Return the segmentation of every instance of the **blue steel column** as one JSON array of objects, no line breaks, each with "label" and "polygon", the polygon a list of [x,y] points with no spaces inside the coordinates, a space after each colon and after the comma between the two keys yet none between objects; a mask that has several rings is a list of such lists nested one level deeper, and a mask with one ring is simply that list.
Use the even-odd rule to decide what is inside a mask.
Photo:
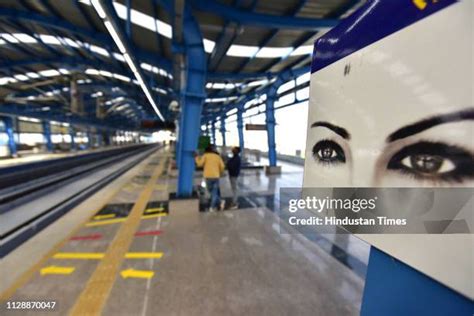
[{"label": "blue steel column", "polygon": [[103,145],[103,136],[102,131],[97,130],[96,132],[97,138],[97,145],[100,149]]},{"label": "blue steel column", "polygon": [[211,139],[212,133],[212,127],[209,121],[207,124],[206,122],[206,135],[210,137]]},{"label": "blue steel column", "polygon": [[212,144],[216,145],[216,132],[215,121],[213,120],[211,124],[211,130]]},{"label": "blue steel column", "polygon": [[74,138],[75,134],[74,129],[72,125],[71,124],[69,128],[69,132],[71,139],[71,150],[76,150],[76,146]]},{"label": "blue steel column", "polygon": [[205,97],[206,66],[207,60],[204,50],[201,33],[198,25],[191,14],[190,7],[185,7],[183,18],[183,30],[184,42],[186,46],[186,76],[186,90],[184,94],[184,101],[182,108],[180,130],[182,137],[180,137],[180,152],[178,164],[179,170],[178,178],[177,195],[181,197],[186,196],[191,196],[193,187],[193,179],[195,168],[194,157],[194,153],[197,147],[200,130],[201,114],[203,101]]},{"label": "blue steel column", "polygon": [[90,149],[93,147],[93,142],[91,130],[88,127],[87,131],[87,135],[86,133],[88,139],[87,148]]},{"label": "blue steel column", "polygon": [[43,121],[42,123],[44,138],[45,138],[46,148],[48,152],[52,152],[53,150],[53,145],[51,137],[51,131],[50,122],[48,121]]},{"label": "blue steel column", "polygon": [[127,0],[126,3],[127,10],[126,29],[126,33],[128,37],[129,38],[133,37],[132,36],[131,17],[131,0]]},{"label": "blue steel column", "polygon": [[274,103],[277,97],[277,87],[272,86],[269,90],[267,95],[266,110],[266,123],[268,142],[268,150],[269,166],[276,166],[277,160],[276,148],[275,137],[275,124],[276,124],[274,112],[275,112],[274,107]]},{"label": "blue steel column", "polygon": [[[175,148],[176,156],[176,160],[177,166],[181,166],[181,159],[180,161],[182,149],[181,145],[182,143],[182,138],[184,135],[182,130],[181,127],[183,123],[182,120],[183,113],[181,113],[178,124],[176,129],[177,131],[177,140]],[[180,96],[180,101],[179,101],[181,108],[183,108],[185,103],[185,99],[183,95]]]},{"label": "blue steel column", "polygon": [[226,134],[225,118],[225,114],[222,114],[220,118],[220,129],[222,140],[222,145],[225,149],[226,145]]},{"label": "blue steel column", "polygon": [[13,118],[9,117],[4,117],[4,120],[6,133],[8,137],[8,144],[9,152],[10,156],[15,157],[17,156],[17,148],[14,136]]},{"label": "blue steel column", "polygon": [[112,142],[112,132],[110,130],[106,130],[104,135],[105,137],[105,144],[106,146],[110,146],[113,145]]},{"label": "blue steel column", "polygon": [[238,107],[237,116],[237,123],[239,142],[239,146],[242,153],[243,153],[244,149],[244,136],[243,129],[244,125],[243,122],[243,107],[241,106]]}]

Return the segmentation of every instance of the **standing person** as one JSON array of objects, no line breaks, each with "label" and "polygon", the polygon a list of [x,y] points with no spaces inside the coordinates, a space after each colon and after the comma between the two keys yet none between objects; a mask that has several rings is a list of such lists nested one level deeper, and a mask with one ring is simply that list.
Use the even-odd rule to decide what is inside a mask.
[{"label": "standing person", "polygon": [[221,205],[221,201],[219,183],[219,179],[224,170],[224,163],[222,159],[219,154],[215,150],[213,145],[208,145],[205,150],[204,155],[200,156],[196,153],[195,160],[197,167],[203,167],[203,175],[205,179],[207,189],[211,197],[210,206],[210,211],[212,212],[220,209]]},{"label": "standing person", "polygon": [[238,147],[233,147],[232,149],[233,157],[227,161],[227,167],[229,175],[230,182],[233,193],[231,209],[237,209],[238,207],[237,201],[238,199],[238,178],[240,173],[241,167],[240,148]]}]

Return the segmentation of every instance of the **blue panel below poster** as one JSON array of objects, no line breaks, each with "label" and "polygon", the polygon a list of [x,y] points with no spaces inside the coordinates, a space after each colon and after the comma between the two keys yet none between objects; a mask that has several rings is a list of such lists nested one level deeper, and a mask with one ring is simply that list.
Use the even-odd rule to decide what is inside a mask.
[{"label": "blue panel below poster", "polygon": [[371,249],[363,301],[361,312],[361,316],[397,316],[401,315],[408,316],[418,316],[427,315],[431,316],[442,315],[470,316],[474,314],[474,303],[470,300],[394,258],[373,247]]}]

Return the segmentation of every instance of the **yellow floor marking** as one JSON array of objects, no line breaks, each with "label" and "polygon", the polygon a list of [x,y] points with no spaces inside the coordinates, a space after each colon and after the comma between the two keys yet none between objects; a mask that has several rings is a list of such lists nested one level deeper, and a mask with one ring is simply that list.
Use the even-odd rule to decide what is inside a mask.
[{"label": "yellow floor marking", "polygon": [[[124,218],[119,218],[115,219],[98,221],[89,222],[85,224],[86,227],[90,227],[106,225],[118,223],[127,221],[127,217],[122,217]],[[167,213],[159,213],[161,214],[157,214],[145,215],[140,218],[142,219],[147,219],[164,216],[167,216]]]},{"label": "yellow floor marking", "polygon": [[[18,289],[26,284],[46,263],[53,255],[59,252],[61,248],[65,246],[73,236],[77,235],[82,228],[83,230],[84,222],[82,222],[72,230],[64,239],[60,241],[49,250],[37,263],[32,266],[27,270],[19,277],[16,280],[10,287],[0,294],[0,302],[6,301],[10,299]],[[98,212],[104,207],[105,207],[110,200],[119,193],[119,192],[126,184],[125,182],[123,185],[116,187],[108,200],[103,202],[99,205],[94,213]],[[88,221],[89,219],[85,220]]]},{"label": "yellow floor marking", "polygon": [[103,215],[97,215],[93,217],[93,220],[99,220],[104,219],[113,218],[117,215],[115,214],[105,214]]},{"label": "yellow floor marking", "polygon": [[[59,252],[52,257],[55,259],[66,259],[89,260],[100,260],[104,258],[105,254],[103,253],[69,253]],[[129,252],[125,254],[125,258],[130,259],[138,259],[161,258],[164,254],[161,252]]]},{"label": "yellow floor marking", "polygon": [[98,226],[112,224],[118,223],[126,221],[127,218],[125,217],[121,218],[119,218],[107,220],[95,221],[86,223],[85,226],[88,227]]},{"label": "yellow floor marking", "polygon": [[125,258],[130,259],[149,259],[156,258],[158,259],[162,257],[164,253],[160,252],[147,252],[135,253],[129,252],[131,253],[126,253]]},{"label": "yellow floor marking", "polygon": [[148,219],[158,217],[167,216],[167,213],[158,213],[160,214],[156,214],[146,215],[142,216],[141,219]]},{"label": "yellow floor marking", "polygon": [[140,278],[149,279],[153,277],[154,273],[153,271],[138,270],[130,269],[126,269],[128,270],[124,270],[120,273],[123,279],[124,278]]},{"label": "yellow floor marking", "polygon": [[109,246],[102,261],[98,265],[81,294],[70,311],[69,315],[73,316],[92,315],[100,315],[114,283],[125,255],[131,244],[135,233],[140,224],[141,217],[152,194],[155,185],[159,177],[163,171],[166,159],[162,158],[138,198],[125,222],[121,226],[112,242]]},{"label": "yellow floor marking", "polygon": [[154,212],[159,212],[164,211],[164,208],[163,207],[160,207],[156,208],[152,208],[146,209],[144,213],[146,214]]},{"label": "yellow floor marking", "polygon": [[39,271],[41,275],[53,274],[68,275],[74,272],[75,268],[73,267],[67,267],[53,266],[50,266],[43,268]]},{"label": "yellow floor marking", "polygon": [[96,259],[103,259],[104,255],[104,253],[65,253],[61,252],[56,254],[52,257],[55,259],[79,259],[83,260]]}]

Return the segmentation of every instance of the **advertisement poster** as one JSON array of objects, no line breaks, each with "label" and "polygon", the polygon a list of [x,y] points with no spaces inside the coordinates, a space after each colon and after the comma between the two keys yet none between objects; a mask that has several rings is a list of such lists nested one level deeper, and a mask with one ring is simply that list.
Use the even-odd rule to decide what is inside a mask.
[{"label": "advertisement poster", "polygon": [[[472,80],[473,72],[473,1],[371,1],[371,7],[348,19],[319,39],[315,45],[311,79],[304,184],[304,188],[403,188],[424,189],[435,188],[448,194],[458,189],[472,189],[474,181],[474,108]],[[457,206],[458,197],[445,198],[433,191],[430,208],[438,210],[430,227],[443,226],[441,230],[424,233],[374,234],[356,234],[356,236],[452,289],[472,299],[474,295],[472,287],[474,256],[472,193]],[[403,212],[410,201],[401,196],[397,199],[392,199],[387,207],[393,212]],[[396,12],[390,21],[379,17],[387,17],[387,12]]]}]

